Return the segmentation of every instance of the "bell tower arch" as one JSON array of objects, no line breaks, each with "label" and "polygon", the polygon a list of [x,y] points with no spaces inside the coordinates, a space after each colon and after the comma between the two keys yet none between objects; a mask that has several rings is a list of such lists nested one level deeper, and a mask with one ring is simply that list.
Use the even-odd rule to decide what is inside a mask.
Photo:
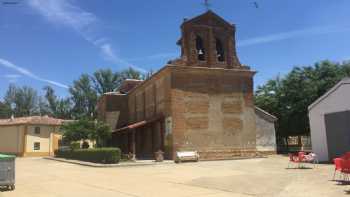
[{"label": "bell tower arch", "polygon": [[210,10],[203,14],[190,20],[185,19],[181,26],[182,36],[178,43],[181,47],[182,54],[181,55],[182,62],[187,66],[223,68],[229,69],[230,68],[243,68],[240,63],[237,57],[235,45],[235,26],[227,22]]}]

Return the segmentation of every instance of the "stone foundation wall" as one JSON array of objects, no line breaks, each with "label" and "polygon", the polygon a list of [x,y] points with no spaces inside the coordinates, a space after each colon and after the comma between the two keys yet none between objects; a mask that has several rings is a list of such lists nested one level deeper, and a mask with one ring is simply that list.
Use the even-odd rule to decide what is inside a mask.
[{"label": "stone foundation wall", "polygon": [[223,160],[237,158],[256,157],[257,155],[257,153],[255,149],[254,148],[252,149],[222,149],[212,150],[204,151],[206,150],[199,151],[200,159],[201,160]]},{"label": "stone foundation wall", "polygon": [[259,151],[258,149],[257,154],[261,156],[273,155],[277,154],[277,153],[276,149],[275,151]]}]

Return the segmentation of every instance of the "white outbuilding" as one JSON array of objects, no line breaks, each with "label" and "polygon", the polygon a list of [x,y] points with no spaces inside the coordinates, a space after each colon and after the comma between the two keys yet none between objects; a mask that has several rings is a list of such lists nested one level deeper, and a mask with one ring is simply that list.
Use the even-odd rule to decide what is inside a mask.
[{"label": "white outbuilding", "polygon": [[319,161],[330,161],[334,158],[339,156],[350,150],[350,78],[345,78],[338,83],[332,88],[308,107],[311,135],[312,149],[318,156]]}]

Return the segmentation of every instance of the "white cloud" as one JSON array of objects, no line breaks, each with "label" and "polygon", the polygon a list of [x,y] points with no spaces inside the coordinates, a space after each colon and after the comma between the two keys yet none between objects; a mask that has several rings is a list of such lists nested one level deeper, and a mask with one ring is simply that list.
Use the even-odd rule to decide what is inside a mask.
[{"label": "white cloud", "polygon": [[30,0],[29,5],[35,9],[41,14],[49,20],[50,22],[63,24],[73,28],[81,32],[89,26],[97,22],[97,18],[94,14],[87,12],[71,4],[65,0]]},{"label": "white cloud", "polygon": [[101,29],[100,22],[96,16],[92,13],[84,10],[73,4],[67,0],[29,0],[29,4],[32,8],[38,12],[50,22],[54,24],[63,25],[72,29],[78,33],[84,39],[99,49],[103,55],[104,58],[109,61],[124,67],[132,67],[142,72],[147,72],[146,70],[134,65],[127,61],[117,55],[113,49],[112,45],[105,36],[101,33]]},{"label": "white cloud", "polygon": [[105,58],[110,61],[118,64],[123,65],[134,68],[135,69],[143,73],[147,73],[147,70],[144,69],[134,65],[123,59],[119,58],[113,50],[111,45],[107,43],[98,46],[101,50],[103,53]]},{"label": "white cloud", "polygon": [[[36,75],[30,71],[24,68],[14,64],[11,62],[7,60],[0,58],[0,65],[4,66],[5,67],[16,71],[21,74],[36,80],[48,83],[59,87],[68,89],[69,88],[68,86],[58,82],[43,78],[40,77]],[[15,75],[10,76],[11,75],[7,75],[10,77],[7,78],[15,77]]]},{"label": "white cloud", "polygon": [[324,26],[322,27],[315,27],[307,29],[296,30],[292,31],[273,34],[269,35],[242,40],[238,41],[237,44],[238,47],[242,47],[272,42],[277,41],[285,40],[297,37],[308,36],[324,34],[339,32],[341,32],[350,31],[350,27],[344,26],[346,27],[332,26]]}]

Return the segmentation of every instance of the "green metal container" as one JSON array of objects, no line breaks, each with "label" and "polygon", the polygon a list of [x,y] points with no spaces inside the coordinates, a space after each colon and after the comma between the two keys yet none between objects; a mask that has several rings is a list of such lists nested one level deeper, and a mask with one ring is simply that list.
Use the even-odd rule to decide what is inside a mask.
[{"label": "green metal container", "polygon": [[0,187],[7,187],[7,189],[12,190],[16,189],[15,188],[15,159],[16,157],[17,156],[0,154]]}]

